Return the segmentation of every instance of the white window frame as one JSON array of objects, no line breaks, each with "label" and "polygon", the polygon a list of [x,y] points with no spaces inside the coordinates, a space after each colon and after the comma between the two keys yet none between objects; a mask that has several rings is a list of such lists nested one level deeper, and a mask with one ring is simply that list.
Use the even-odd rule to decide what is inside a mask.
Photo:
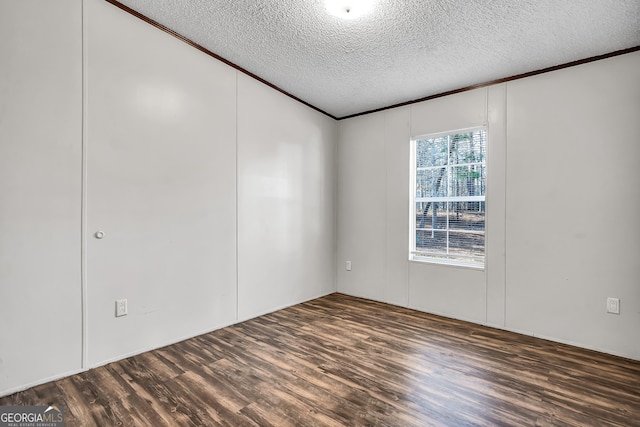
[{"label": "white window frame", "polygon": [[[409,222],[410,226],[409,247],[409,261],[457,266],[483,270],[485,269],[487,248],[486,244],[487,216],[486,190],[484,196],[470,196],[454,197],[450,196],[437,198],[437,202],[477,201],[485,203],[485,231],[481,232],[485,237],[484,253],[482,257],[482,263],[476,262],[469,262],[441,257],[429,256],[426,252],[417,251],[416,244],[416,204],[421,201],[416,198],[416,177],[417,173],[416,160],[416,141],[435,138],[462,133],[468,133],[481,130],[485,132],[486,145],[485,150],[484,162],[478,162],[478,164],[483,164],[487,168],[488,160],[489,140],[488,125],[480,125],[472,127],[415,136],[410,139],[410,215]],[[421,198],[429,200],[433,202],[433,198]],[[488,169],[487,171],[487,182],[488,180]]]}]

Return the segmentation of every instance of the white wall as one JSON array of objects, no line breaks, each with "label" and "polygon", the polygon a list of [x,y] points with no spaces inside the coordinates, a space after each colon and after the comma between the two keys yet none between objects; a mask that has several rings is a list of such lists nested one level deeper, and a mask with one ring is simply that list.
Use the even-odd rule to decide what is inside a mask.
[{"label": "white wall", "polygon": [[246,319],[335,291],[335,165],[337,126],[334,120],[298,103],[243,74],[238,74],[238,275],[239,319]]},{"label": "white wall", "polygon": [[[386,249],[386,176],[384,125],[384,113],[377,113],[339,122],[338,171],[337,273],[338,290],[344,293],[384,301]],[[345,271],[345,263],[348,259],[352,264],[352,271]]]},{"label": "white wall", "polygon": [[[339,122],[337,291],[574,344],[640,360],[640,341],[636,335],[640,321],[640,268],[636,262],[640,257],[640,223],[631,219],[639,217],[640,149],[636,139],[640,131],[640,83],[637,78],[640,61],[639,52],[536,76]],[[409,137],[485,124],[489,128],[487,213],[487,263],[484,271],[408,261],[409,197]],[[605,313],[606,296],[621,298],[621,315]],[[603,208],[617,201],[621,209],[616,214]],[[345,272],[344,261],[351,259],[353,271]]]},{"label": "white wall", "polygon": [[[640,360],[640,51],[631,54],[510,83],[507,87],[507,215],[506,223],[507,283],[506,315],[509,328],[630,357]],[[605,308],[606,297],[620,297],[621,315],[607,314]]]},{"label": "white wall", "polygon": [[[1,63],[0,98],[0,308],[0,395],[169,343],[335,291],[335,213],[337,122],[248,77],[101,0],[25,1],[0,2]],[[128,298],[129,315],[115,318],[115,299]],[[107,233],[101,241],[92,236],[98,229]]]},{"label": "white wall", "polygon": [[[486,272],[482,271],[408,261],[409,235],[409,141],[411,137],[446,130],[455,130],[489,123],[487,108],[487,89],[480,89],[413,105],[367,115],[339,122],[338,257],[338,291],[346,293],[476,322],[484,322],[486,317]],[[496,199],[489,213],[488,226],[500,226],[490,215],[499,211],[500,197],[491,193],[487,197]],[[343,264],[347,260],[352,261],[352,271],[346,271]]]},{"label": "white wall", "polygon": [[[44,1],[0,1],[0,394],[9,389],[79,370],[81,360],[81,296],[80,253],[82,74],[81,11],[79,0]],[[25,17],[44,17],[40,19],[20,19]]]}]

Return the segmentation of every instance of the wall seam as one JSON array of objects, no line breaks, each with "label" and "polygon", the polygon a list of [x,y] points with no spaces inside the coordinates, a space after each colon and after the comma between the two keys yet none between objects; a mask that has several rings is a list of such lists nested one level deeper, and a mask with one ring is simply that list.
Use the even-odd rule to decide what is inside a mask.
[{"label": "wall seam", "polygon": [[339,156],[340,134],[340,124],[336,119],[335,124],[335,129],[334,136],[335,140],[334,153],[334,166],[335,170],[333,187],[334,211],[334,225],[333,223],[334,231],[334,279],[334,292],[338,293],[338,273],[340,266],[338,250],[339,252],[338,231],[338,220],[339,216],[338,205],[339,197],[338,199],[339,183]]},{"label": "wall seam", "polygon": [[408,162],[409,174],[408,191],[409,195],[408,200],[411,205],[409,207],[409,213],[407,227],[404,232],[408,234],[408,239],[409,247],[405,247],[406,252],[405,255],[407,260],[406,263],[406,272],[407,270],[406,282],[407,308],[411,308],[411,263],[409,260],[409,253],[413,244],[412,239],[416,239],[410,230],[412,230],[412,222],[416,220],[412,215],[413,204],[412,201],[413,194],[412,187],[413,185],[412,172],[413,165],[411,161],[412,154],[411,153],[412,148],[411,142],[414,136],[413,129],[414,109],[414,105],[409,105],[409,122],[408,124],[409,140],[404,142],[410,144],[409,152],[410,151]]},{"label": "wall seam", "polygon": [[502,129],[503,133],[504,153],[504,202],[503,243],[504,256],[503,263],[504,272],[503,273],[503,316],[502,325],[505,329],[507,326],[507,274],[507,259],[508,255],[507,246],[507,188],[509,184],[508,175],[508,146],[507,123],[508,108],[507,107],[507,94],[509,82],[508,82],[504,84],[503,99],[503,122]]},{"label": "wall seam", "polygon": [[235,238],[236,244],[235,250],[236,284],[235,288],[236,292],[236,315],[235,317],[236,323],[239,319],[240,298],[239,293],[240,276],[239,261],[239,246],[240,242],[239,235],[239,168],[239,138],[238,134],[239,110],[239,83],[238,72],[236,69],[235,76],[235,155]]},{"label": "wall seam", "polygon": [[[491,201],[486,194],[486,189],[485,191],[485,216],[486,220],[485,229],[485,257],[484,261],[485,279],[485,324],[488,324],[489,320],[489,286],[490,270],[488,261],[490,253],[491,229],[491,222],[489,214],[491,207],[490,203]],[[492,135],[491,124],[489,116],[489,100],[490,96],[488,86],[485,90],[485,106],[484,117],[485,129],[487,130],[489,143],[487,145],[486,161],[487,165],[487,183],[491,186],[491,163],[488,155],[491,151],[491,144]]]},{"label": "wall seam", "polygon": [[81,22],[81,94],[82,98],[81,115],[81,213],[80,236],[81,258],[80,262],[81,280],[81,366],[84,370],[88,368],[88,305],[87,264],[87,144],[88,124],[87,120],[88,100],[88,78],[87,29],[86,0],[81,0],[80,4]]},{"label": "wall seam", "polygon": [[387,153],[388,133],[388,113],[384,111],[383,116],[384,130],[382,144],[385,169],[384,179],[385,185],[384,190],[384,234],[383,238],[385,253],[384,268],[382,292],[382,300],[387,303],[387,298],[386,294],[388,278],[388,271],[389,265],[388,258],[389,256],[388,239],[389,226],[388,221],[388,195],[389,185],[388,181],[389,173],[389,159],[386,154]]}]

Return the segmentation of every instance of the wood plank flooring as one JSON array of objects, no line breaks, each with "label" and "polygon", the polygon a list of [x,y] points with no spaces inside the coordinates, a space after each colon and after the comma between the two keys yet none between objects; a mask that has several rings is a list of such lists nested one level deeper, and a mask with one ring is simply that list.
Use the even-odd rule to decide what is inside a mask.
[{"label": "wood plank flooring", "polygon": [[29,405],[64,404],[67,426],[447,426],[640,426],[640,362],[634,361],[339,294],[334,294],[64,379],[1,398],[0,405]]}]

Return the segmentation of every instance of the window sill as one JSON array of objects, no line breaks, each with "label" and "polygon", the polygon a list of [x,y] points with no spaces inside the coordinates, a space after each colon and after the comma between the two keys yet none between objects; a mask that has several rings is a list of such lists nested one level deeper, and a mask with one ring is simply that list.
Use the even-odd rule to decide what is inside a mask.
[{"label": "window sill", "polygon": [[412,257],[414,258],[409,258],[409,262],[413,263],[424,264],[430,264],[440,266],[459,268],[468,269],[478,271],[485,271],[487,265],[479,265],[475,264],[456,261],[448,260],[441,260],[430,258],[426,258]]}]

